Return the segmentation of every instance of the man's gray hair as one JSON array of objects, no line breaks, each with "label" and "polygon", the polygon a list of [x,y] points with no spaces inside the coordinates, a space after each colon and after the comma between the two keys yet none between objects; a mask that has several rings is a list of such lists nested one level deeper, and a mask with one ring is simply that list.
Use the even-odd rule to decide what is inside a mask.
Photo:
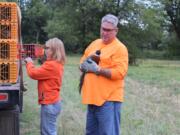
[{"label": "man's gray hair", "polygon": [[108,14],[106,15],[102,18],[101,23],[106,22],[108,22],[112,24],[116,27],[117,27],[118,23],[119,22],[117,17],[111,14]]}]

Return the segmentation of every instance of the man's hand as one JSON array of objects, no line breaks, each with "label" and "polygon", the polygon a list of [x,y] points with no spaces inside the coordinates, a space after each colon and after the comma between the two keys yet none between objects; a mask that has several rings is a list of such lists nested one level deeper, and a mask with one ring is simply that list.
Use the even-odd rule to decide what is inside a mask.
[{"label": "man's hand", "polygon": [[86,59],[80,66],[80,69],[84,72],[92,72],[97,74],[100,69],[100,68],[94,61],[89,58],[90,59]]}]

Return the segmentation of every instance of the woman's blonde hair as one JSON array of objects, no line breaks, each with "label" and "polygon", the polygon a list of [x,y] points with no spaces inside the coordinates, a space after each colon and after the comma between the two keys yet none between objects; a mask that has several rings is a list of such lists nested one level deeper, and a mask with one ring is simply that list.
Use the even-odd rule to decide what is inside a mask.
[{"label": "woman's blonde hair", "polygon": [[65,64],[65,62],[66,56],[63,42],[59,39],[57,38],[52,38],[47,41],[46,42],[46,46],[50,47],[51,51],[52,51],[52,55],[51,58],[63,64]]}]

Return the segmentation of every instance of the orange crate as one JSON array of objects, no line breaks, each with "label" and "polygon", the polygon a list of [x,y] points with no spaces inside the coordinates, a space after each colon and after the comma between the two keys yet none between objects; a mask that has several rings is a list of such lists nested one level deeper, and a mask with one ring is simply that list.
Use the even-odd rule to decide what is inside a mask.
[{"label": "orange crate", "polygon": [[17,23],[12,23],[4,22],[0,22],[0,39],[18,39],[18,27]]},{"label": "orange crate", "polygon": [[0,42],[0,61],[9,60],[17,60],[18,52],[17,43],[12,41],[10,42]]},{"label": "orange crate", "polygon": [[16,83],[18,78],[18,62],[0,62],[0,83]]},{"label": "orange crate", "polygon": [[0,2],[0,21],[4,21],[17,22],[17,18],[18,20],[17,15],[17,4],[13,2]]}]

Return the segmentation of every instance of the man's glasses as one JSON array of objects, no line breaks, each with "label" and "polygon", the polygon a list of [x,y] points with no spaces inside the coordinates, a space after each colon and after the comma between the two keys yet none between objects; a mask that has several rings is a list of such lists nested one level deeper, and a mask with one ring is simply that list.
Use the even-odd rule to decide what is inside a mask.
[{"label": "man's glasses", "polygon": [[101,27],[102,30],[106,32],[111,32],[117,29],[109,29]]}]

